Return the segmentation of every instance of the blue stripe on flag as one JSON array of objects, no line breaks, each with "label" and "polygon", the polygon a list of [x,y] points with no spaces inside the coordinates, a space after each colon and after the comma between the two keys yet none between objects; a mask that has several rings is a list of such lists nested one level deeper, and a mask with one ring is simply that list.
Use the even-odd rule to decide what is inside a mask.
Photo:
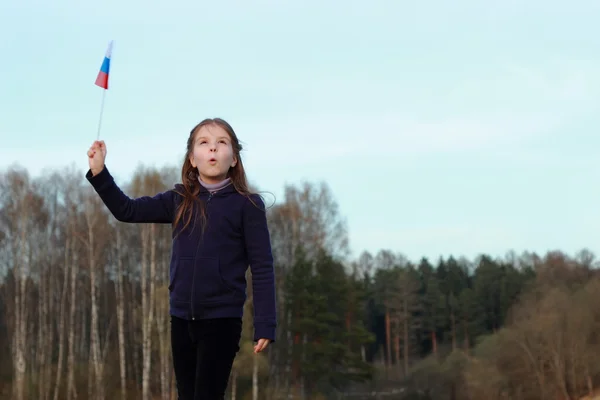
[{"label": "blue stripe on flag", "polygon": [[109,74],[110,64],[110,59],[106,57],[105,57],[101,66],[101,67],[100,71],[105,73],[108,74]]}]

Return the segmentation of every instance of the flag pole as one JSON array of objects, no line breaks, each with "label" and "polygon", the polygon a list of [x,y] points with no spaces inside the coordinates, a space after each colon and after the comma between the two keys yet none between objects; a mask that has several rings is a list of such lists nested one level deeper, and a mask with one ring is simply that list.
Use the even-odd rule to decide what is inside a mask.
[{"label": "flag pole", "polygon": [[100,136],[101,127],[103,115],[104,105],[105,101],[106,89],[103,89],[102,92],[102,97],[101,104],[99,122],[98,121],[97,139],[95,140],[99,140]]},{"label": "flag pole", "polygon": [[102,95],[100,111],[97,134],[97,140],[99,140],[100,136],[104,108],[105,102],[106,91],[108,90],[109,84],[110,65],[111,63],[112,53],[113,41],[111,40],[108,45],[105,56],[97,76],[96,80],[95,85],[102,88]]}]

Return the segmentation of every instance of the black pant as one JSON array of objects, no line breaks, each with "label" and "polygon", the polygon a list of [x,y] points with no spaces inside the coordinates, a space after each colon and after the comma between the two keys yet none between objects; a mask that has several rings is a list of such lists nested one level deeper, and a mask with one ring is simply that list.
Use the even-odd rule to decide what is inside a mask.
[{"label": "black pant", "polygon": [[223,400],[228,383],[233,361],[239,349],[242,326],[241,318],[227,318],[189,321],[171,316],[171,335],[172,353],[179,400]]}]

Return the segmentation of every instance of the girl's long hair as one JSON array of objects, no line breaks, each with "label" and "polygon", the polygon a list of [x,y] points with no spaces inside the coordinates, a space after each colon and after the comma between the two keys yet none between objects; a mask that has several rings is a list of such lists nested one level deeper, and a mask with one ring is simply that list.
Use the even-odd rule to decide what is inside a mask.
[{"label": "girl's long hair", "polygon": [[[180,189],[175,191],[182,196],[182,200],[177,209],[173,224],[174,228],[182,232],[194,220],[196,215],[200,218],[201,225],[204,230],[206,220],[205,205],[199,198],[200,189],[199,176],[198,170],[191,165],[190,158],[193,151],[196,133],[204,126],[211,125],[215,125],[224,129],[228,134],[231,140],[234,155],[237,162],[235,166],[229,169],[227,177],[231,178],[232,183],[237,192],[245,196],[250,196],[251,194],[242,160],[240,154],[242,147],[231,125],[221,118],[207,118],[196,125],[191,131],[187,143],[187,148],[181,172],[182,185],[177,185]],[[178,225],[182,219],[184,219],[184,226],[179,230]]]}]

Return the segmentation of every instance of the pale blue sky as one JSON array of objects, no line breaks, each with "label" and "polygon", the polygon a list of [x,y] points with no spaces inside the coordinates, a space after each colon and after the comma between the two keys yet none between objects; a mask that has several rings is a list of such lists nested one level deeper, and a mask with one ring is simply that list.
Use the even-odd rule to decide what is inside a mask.
[{"label": "pale blue sky", "polygon": [[0,4],[0,109],[0,168],[19,162],[33,173],[74,163],[83,175],[87,169],[86,150],[95,138],[102,90],[93,84],[109,40],[115,39],[110,89],[107,94],[102,134],[109,150],[107,165],[122,184],[140,162],[159,166],[179,163],[190,127],[206,116],[221,116],[230,122],[246,145],[245,162],[251,182],[281,199],[283,184],[327,179],[348,221],[352,251],[391,249],[412,258],[463,255],[471,258],[482,252],[500,256],[510,249],[541,252],[557,248],[573,253],[584,247],[600,253],[600,192],[598,188],[600,107],[600,27],[600,1],[419,1],[232,1],[212,2],[183,1],[163,2],[106,0],[101,2],[8,0]]}]

